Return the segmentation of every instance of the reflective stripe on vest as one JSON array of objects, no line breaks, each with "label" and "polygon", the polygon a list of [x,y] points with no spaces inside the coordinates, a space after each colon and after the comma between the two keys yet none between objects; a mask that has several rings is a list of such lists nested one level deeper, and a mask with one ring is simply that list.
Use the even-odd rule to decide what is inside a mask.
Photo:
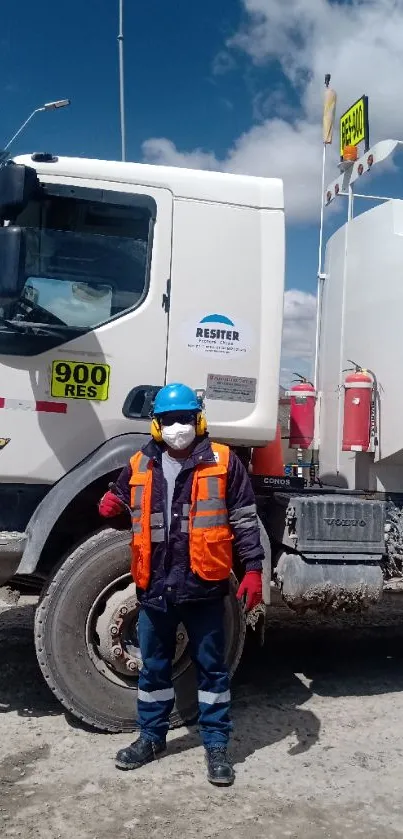
[{"label": "reflective stripe on vest", "polygon": [[[226,494],[229,457],[229,447],[213,443],[212,448],[215,459],[215,463],[202,463],[196,466],[193,476],[191,499],[191,504],[184,504],[182,509],[181,532],[189,535],[189,550],[191,570],[205,580],[214,581],[226,579],[230,576],[232,565],[232,532],[229,524],[226,503]],[[146,590],[150,582],[151,568],[152,544],[165,541],[165,530],[163,513],[151,513],[152,496],[153,462],[139,451],[130,460],[132,474],[130,479],[132,520],[132,575],[138,587]]]},{"label": "reflective stripe on vest", "polygon": [[[152,461],[140,451],[131,458],[130,462],[132,473],[130,481],[131,491],[132,537],[132,558],[131,571],[136,584],[143,589],[147,588],[150,576],[152,541],[151,520]],[[164,523],[162,517],[162,534],[164,537]],[[143,526],[146,521],[148,526]]]}]

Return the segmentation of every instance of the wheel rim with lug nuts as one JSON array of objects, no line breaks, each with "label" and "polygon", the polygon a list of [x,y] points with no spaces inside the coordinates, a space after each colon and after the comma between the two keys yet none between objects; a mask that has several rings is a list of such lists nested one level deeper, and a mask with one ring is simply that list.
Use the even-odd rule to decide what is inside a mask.
[{"label": "wheel rim with lug nuts", "polygon": [[[137,633],[137,624],[140,606],[137,599],[136,586],[128,574],[115,580],[101,591],[95,600],[89,612],[86,623],[86,643],[89,655],[97,670],[109,680],[117,684],[133,688],[137,681],[142,662]],[[176,677],[187,668],[190,662],[187,655],[188,639],[185,629],[182,624],[178,626],[176,651],[172,666]]]}]

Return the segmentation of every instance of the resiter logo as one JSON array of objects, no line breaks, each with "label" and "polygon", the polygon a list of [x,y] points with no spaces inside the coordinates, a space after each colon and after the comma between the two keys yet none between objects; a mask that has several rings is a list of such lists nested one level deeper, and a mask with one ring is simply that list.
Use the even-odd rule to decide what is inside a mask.
[{"label": "resiter logo", "polygon": [[196,338],[234,342],[235,341],[239,341],[239,331],[235,330],[235,325],[227,316],[216,314],[211,314],[203,318],[196,329]]}]

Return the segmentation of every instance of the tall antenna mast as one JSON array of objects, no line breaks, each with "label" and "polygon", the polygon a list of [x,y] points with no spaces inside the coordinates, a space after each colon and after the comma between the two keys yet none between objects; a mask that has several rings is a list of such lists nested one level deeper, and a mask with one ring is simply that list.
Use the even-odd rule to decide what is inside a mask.
[{"label": "tall antenna mast", "polygon": [[123,22],[123,0],[119,0],[119,26],[118,39],[119,61],[119,88],[120,110],[121,149],[121,157],[122,161],[126,161],[126,142],[125,119],[124,83],[124,45]]}]

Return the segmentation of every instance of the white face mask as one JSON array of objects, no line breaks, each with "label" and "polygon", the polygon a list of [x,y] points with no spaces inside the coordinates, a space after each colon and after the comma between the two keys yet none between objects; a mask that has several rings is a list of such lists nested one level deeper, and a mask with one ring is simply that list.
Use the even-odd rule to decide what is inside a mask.
[{"label": "white face mask", "polygon": [[190,423],[188,424],[174,423],[173,425],[167,426],[162,426],[161,432],[162,438],[168,447],[177,450],[186,449],[194,441],[196,434],[196,430],[194,425]]}]

